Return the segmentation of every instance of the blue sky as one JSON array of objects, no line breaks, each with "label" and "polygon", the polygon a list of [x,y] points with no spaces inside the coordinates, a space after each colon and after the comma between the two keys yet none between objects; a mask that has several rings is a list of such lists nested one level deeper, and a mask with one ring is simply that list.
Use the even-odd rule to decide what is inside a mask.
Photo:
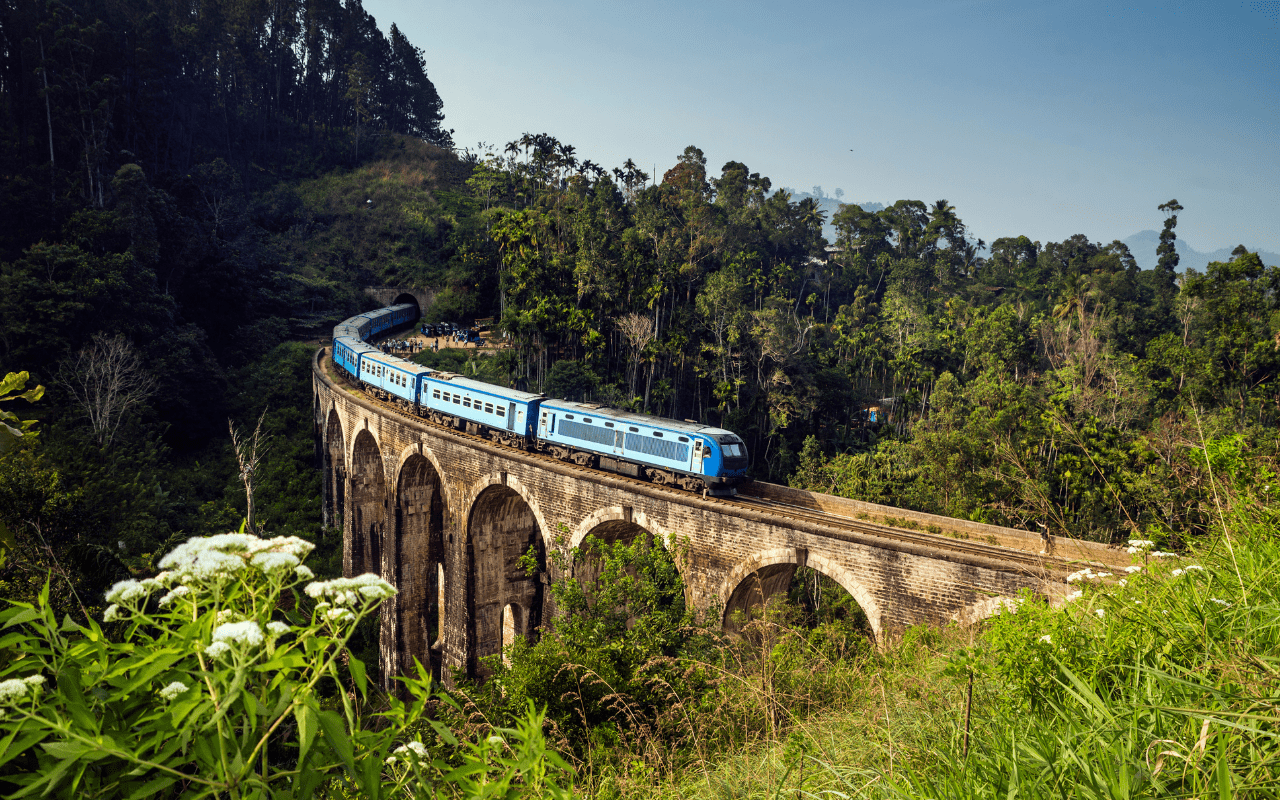
[{"label": "blue sky", "polygon": [[1014,2],[627,2],[547,0],[538,3],[365,0],[384,32],[394,21],[423,52],[458,147],[505,143],[525,132],[547,132],[575,146],[579,155],[611,168],[630,158],[660,176],[689,143],[704,149],[713,174],[728,160],[742,161],[781,187],[843,189],[845,201],[949,200],[974,234],[989,239],[1016,234],[1051,242],[1080,232],[1103,243],[1161,225],[1157,205],[1176,197],[1183,206],[1176,233],[1201,252],[1240,244],[1280,252],[1280,1],[1188,3]]}]

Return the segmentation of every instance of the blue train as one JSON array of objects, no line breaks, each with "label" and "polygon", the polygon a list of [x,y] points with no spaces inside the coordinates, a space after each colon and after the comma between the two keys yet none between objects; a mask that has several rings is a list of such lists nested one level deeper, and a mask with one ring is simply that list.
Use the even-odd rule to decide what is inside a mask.
[{"label": "blue train", "polygon": [[580,465],[694,491],[726,496],[745,478],[748,462],[746,447],[740,437],[728,430],[552,398],[495,386],[452,373],[434,370],[385,353],[368,343],[368,339],[416,320],[416,306],[404,303],[355,316],[334,327],[332,361],[342,373],[368,393],[434,423],[489,438],[496,443],[548,454]]}]

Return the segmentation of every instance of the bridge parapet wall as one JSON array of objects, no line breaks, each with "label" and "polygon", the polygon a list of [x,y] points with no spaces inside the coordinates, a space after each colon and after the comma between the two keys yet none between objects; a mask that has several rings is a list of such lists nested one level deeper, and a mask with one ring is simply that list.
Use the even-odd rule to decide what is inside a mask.
[{"label": "bridge parapet wall", "polygon": [[962,540],[973,540],[1030,553],[1050,553],[1061,558],[1088,564],[1122,568],[1131,563],[1128,553],[1121,547],[1060,536],[1044,536],[1028,531],[904,509],[757,481],[744,488],[743,493],[763,500],[818,510],[848,518],[939,534]]}]

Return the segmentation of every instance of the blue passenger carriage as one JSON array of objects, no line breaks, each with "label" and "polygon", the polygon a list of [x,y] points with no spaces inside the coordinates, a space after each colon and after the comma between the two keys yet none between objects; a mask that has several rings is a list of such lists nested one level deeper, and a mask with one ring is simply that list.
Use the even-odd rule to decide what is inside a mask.
[{"label": "blue passenger carriage", "polygon": [[745,477],[747,465],[745,445],[733,432],[692,422],[684,422],[561,400],[545,400],[540,407],[537,432],[539,449],[579,464],[696,491],[706,489],[715,494],[726,494]]},{"label": "blue passenger carriage", "polygon": [[378,353],[378,349],[369,345],[357,338],[349,337],[335,337],[333,344],[333,358],[335,365],[353,379],[358,379],[360,373],[359,362],[362,355]]},{"label": "blue passenger carriage", "polygon": [[542,399],[542,395],[504,388],[463,377],[453,373],[435,372],[423,378],[421,396],[426,416],[434,422],[465,430],[470,433],[489,436],[493,441],[524,447],[530,444],[538,406]]},{"label": "blue passenger carriage", "polygon": [[431,369],[382,352],[370,346],[371,351],[361,355],[358,375],[360,381],[371,394],[381,399],[392,402],[407,411],[418,413],[422,380],[436,371]]}]

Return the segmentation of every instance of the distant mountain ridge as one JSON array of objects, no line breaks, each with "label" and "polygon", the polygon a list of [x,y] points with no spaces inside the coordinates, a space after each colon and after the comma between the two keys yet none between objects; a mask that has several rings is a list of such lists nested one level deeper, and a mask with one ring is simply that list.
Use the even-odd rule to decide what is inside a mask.
[{"label": "distant mountain ridge", "polygon": [[[1233,247],[1226,247],[1205,253],[1194,250],[1182,240],[1175,240],[1175,249],[1180,258],[1178,272],[1184,272],[1190,268],[1203,272],[1209,263],[1230,261]],[[1159,244],[1159,233],[1154,230],[1143,230],[1120,241],[1127,245],[1141,269],[1153,269],[1159,261],[1155,250]],[[1250,248],[1252,252],[1257,252],[1265,265],[1280,265],[1280,254]]]}]

